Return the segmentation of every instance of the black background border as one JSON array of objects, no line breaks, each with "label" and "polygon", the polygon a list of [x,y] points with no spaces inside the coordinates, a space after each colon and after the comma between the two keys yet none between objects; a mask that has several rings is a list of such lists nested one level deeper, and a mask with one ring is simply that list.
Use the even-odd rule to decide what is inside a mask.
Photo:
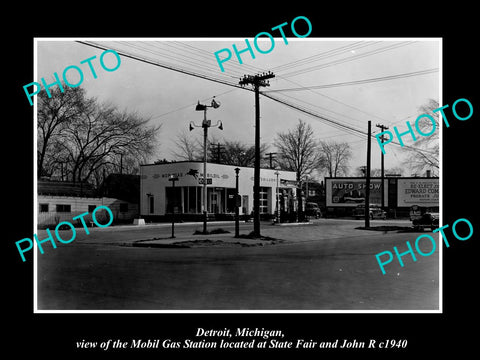
[{"label": "black background border", "polygon": [[[476,348],[473,316],[476,312],[475,283],[479,230],[475,203],[478,198],[475,181],[478,149],[474,146],[480,107],[474,85],[479,79],[477,45],[474,29],[479,25],[473,14],[478,11],[472,6],[457,2],[449,7],[402,3],[377,6],[370,4],[327,6],[320,2],[314,6],[297,6],[278,3],[250,6],[245,3],[182,5],[182,9],[171,9],[162,4],[111,4],[102,9],[96,4],[77,5],[68,10],[63,6],[51,2],[17,11],[17,21],[2,24],[6,48],[3,55],[4,73],[8,79],[4,106],[8,111],[3,123],[4,190],[7,194],[2,223],[7,234],[2,242],[6,287],[3,293],[7,332],[4,336],[5,346],[18,351],[32,350],[34,355],[110,355],[118,356],[121,352],[77,351],[74,342],[83,339],[98,341],[113,339],[165,338],[180,339],[193,336],[197,327],[211,328],[240,327],[280,329],[290,338],[321,339],[327,341],[337,338],[376,339],[408,339],[408,349],[403,351],[308,351],[312,357],[338,357],[362,354],[389,356],[397,354],[403,357],[423,353],[433,356],[455,351],[458,355],[466,354]],[[450,128],[443,130],[443,194],[444,224],[452,224],[457,218],[468,218],[474,225],[474,236],[467,241],[451,241],[451,248],[443,248],[444,314],[142,314],[33,314],[33,272],[32,261],[21,263],[14,241],[33,235],[33,110],[26,101],[22,86],[33,81],[33,37],[234,37],[249,38],[300,15],[308,17],[314,27],[310,37],[443,37],[443,104],[451,104],[459,98],[467,98],[473,104],[474,114],[468,121],[452,121]],[[136,350],[132,354],[169,358],[181,352],[162,350],[140,352]],[[241,350],[239,354],[247,356],[251,351]],[[226,350],[217,353],[227,356],[231,351]],[[299,352],[284,350],[293,355]]]}]

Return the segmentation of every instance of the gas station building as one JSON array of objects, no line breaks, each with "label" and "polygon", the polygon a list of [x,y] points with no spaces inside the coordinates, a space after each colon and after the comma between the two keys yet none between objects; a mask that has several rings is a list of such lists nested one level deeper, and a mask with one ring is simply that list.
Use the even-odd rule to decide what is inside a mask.
[{"label": "gas station building", "polygon": [[[204,178],[203,169],[204,163],[200,161],[186,161],[167,163],[141,165],[140,170],[140,216],[148,220],[160,220],[169,213],[181,214],[181,220],[200,220],[202,215],[203,184]],[[253,210],[253,198],[254,168],[212,163],[207,163],[207,199],[206,208],[210,219],[231,219],[235,211],[235,198],[236,176],[235,168],[238,168],[239,210],[239,215],[250,215]],[[261,216],[273,215],[277,209],[277,187],[278,189],[278,202],[281,212],[285,213],[296,211],[296,172],[261,168],[260,173],[260,212]],[[178,178],[175,182],[170,181],[171,177]]]}]

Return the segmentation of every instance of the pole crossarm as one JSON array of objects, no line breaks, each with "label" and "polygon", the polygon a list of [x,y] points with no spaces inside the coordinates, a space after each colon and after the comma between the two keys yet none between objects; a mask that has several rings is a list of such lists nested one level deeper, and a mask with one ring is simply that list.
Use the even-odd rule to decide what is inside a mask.
[{"label": "pole crossarm", "polygon": [[274,78],[275,76],[272,72],[268,71],[270,72],[254,75],[245,75],[240,79],[239,84],[239,85],[244,86],[250,84],[254,85],[254,87],[258,87],[263,86],[263,87],[270,86],[268,79]]}]

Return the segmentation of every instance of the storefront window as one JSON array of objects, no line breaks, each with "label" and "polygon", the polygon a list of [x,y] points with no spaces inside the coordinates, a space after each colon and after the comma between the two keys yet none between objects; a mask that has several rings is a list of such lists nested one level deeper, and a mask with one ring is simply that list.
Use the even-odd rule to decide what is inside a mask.
[{"label": "storefront window", "polygon": [[191,187],[183,187],[183,209],[184,213],[197,214],[201,213],[201,209],[202,189],[201,187],[189,186]]}]

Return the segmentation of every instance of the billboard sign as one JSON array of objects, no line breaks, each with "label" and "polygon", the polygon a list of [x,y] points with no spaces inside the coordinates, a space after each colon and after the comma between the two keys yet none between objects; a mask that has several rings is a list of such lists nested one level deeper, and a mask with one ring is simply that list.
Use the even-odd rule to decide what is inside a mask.
[{"label": "billboard sign", "polygon": [[[365,202],[366,182],[366,178],[326,178],[326,206],[331,207],[354,207]],[[370,204],[374,204],[381,205],[381,179],[375,178],[370,180]],[[384,200],[385,206],[388,206],[388,180],[384,179]]]},{"label": "billboard sign", "polygon": [[403,179],[399,178],[397,181],[398,184],[397,207],[409,207],[413,205],[417,205],[427,207],[439,207],[439,178],[417,178]]}]

